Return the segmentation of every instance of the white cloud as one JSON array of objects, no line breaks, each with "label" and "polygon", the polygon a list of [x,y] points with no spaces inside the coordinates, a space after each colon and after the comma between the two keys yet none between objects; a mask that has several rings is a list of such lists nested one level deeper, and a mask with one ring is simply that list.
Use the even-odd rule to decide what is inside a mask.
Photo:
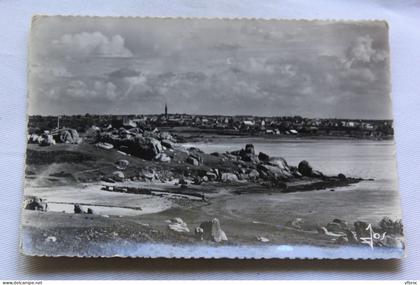
[{"label": "white cloud", "polygon": [[117,87],[112,83],[99,80],[96,80],[92,82],[87,83],[81,80],[71,80],[63,90],[66,96],[68,96],[74,99],[80,99],[87,100],[96,99],[113,100],[118,97]]},{"label": "white cloud", "polygon": [[294,66],[290,64],[285,64],[280,66],[280,73],[289,77],[294,77],[297,73],[297,68]]},{"label": "white cloud", "polygon": [[108,37],[99,32],[90,33],[82,32],[83,33],[69,34],[62,35],[58,40],[53,40],[52,44],[56,51],[58,51],[65,55],[82,56],[87,56],[92,55],[108,57],[128,57],[132,56],[132,52],[125,47],[125,41],[123,37],[119,35],[113,35],[112,37]]},{"label": "white cloud", "polygon": [[351,65],[354,62],[358,62],[367,63],[384,61],[386,57],[386,52],[382,50],[378,50],[373,48],[372,43],[373,45],[373,39],[368,35],[364,35],[366,36],[361,36],[356,39],[350,47],[348,51],[348,60],[347,65]]},{"label": "white cloud", "polygon": [[244,66],[244,70],[247,70],[248,72],[262,74],[260,73],[272,74],[276,71],[273,65],[267,63],[267,60],[264,58],[258,58],[250,57],[246,65]]},{"label": "white cloud", "polygon": [[128,88],[126,90],[124,94],[124,96],[126,96],[135,89],[138,91],[144,91],[148,89],[149,89],[146,83],[147,81],[146,77],[142,74],[140,74],[137,76],[127,77],[124,79],[127,84],[128,84]]},{"label": "white cloud", "polygon": [[68,78],[73,76],[73,74],[67,70],[64,66],[57,67],[57,66],[32,65],[31,65],[30,67],[30,71],[32,75],[47,81],[53,80],[55,76],[56,77],[64,77]]}]

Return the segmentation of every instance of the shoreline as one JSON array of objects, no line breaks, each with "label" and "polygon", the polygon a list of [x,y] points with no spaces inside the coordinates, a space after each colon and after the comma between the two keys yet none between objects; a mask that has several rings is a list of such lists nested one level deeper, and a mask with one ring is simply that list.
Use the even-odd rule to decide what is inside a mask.
[{"label": "shoreline", "polygon": [[161,127],[161,131],[170,131],[181,143],[183,139],[194,141],[202,139],[217,138],[260,138],[278,140],[305,140],[303,139],[312,140],[350,140],[373,141],[394,141],[394,136],[373,137],[369,136],[335,135],[318,134],[320,135],[298,133],[299,134],[268,134],[262,133],[242,132],[228,131],[209,129],[204,129],[188,127]]}]

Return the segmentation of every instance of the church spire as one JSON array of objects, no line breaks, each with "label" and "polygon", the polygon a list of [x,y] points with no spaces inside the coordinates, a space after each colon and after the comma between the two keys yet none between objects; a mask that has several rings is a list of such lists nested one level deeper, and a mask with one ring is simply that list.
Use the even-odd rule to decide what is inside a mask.
[{"label": "church spire", "polygon": [[165,102],[165,115],[166,119],[168,115],[168,111],[167,102]]}]

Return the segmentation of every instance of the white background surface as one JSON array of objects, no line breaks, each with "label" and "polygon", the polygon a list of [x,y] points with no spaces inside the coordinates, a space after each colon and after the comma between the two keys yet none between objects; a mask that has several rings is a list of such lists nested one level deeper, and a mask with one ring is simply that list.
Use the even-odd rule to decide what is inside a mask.
[{"label": "white background surface", "polygon": [[[196,0],[160,1],[117,0],[113,1],[88,0],[56,1],[49,0],[23,1],[0,0],[0,156],[0,191],[1,231],[0,248],[2,253],[0,263],[0,279],[111,279],[152,279],[210,278],[229,279],[255,278],[262,279],[420,279],[420,222],[420,87],[420,1],[303,1],[272,1],[264,0],[200,1]],[[19,217],[24,167],[25,136],[27,40],[29,35],[30,19],[33,14],[97,15],[215,17],[239,17],[333,19],[384,19],[388,21],[390,30],[393,102],[403,216],[407,241],[407,258],[401,261],[364,261],[246,260],[192,260],[104,259],[30,258],[18,254]]]}]

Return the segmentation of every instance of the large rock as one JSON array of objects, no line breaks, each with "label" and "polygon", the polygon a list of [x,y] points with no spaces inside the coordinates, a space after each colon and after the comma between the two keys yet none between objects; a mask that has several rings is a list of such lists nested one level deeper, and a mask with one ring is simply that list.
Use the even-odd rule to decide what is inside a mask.
[{"label": "large rock", "polygon": [[138,138],[137,139],[137,149],[132,150],[130,149],[129,148],[129,152],[134,151],[134,155],[138,156],[142,158],[150,160],[156,157],[158,154],[162,152],[162,146],[160,142],[156,139],[149,137],[140,137]]},{"label": "large rock", "polygon": [[275,166],[267,164],[261,164],[259,165],[258,165],[257,169],[261,177],[266,178],[274,179],[279,180],[284,180],[291,176],[282,169],[277,166]]},{"label": "large rock", "polygon": [[120,160],[116,162],[116,165],[117,169],[122,170],[126,169],[128,167],[129,163],[129,161],[125,160]]},{"label": "large rock", "polygon": [[258,156],[259,160],[261,161],[268,162],[270,159],[269,155],[266,154],[262,152],[260,152]]},{"label": "large rock", "polygon": [[39,137],[37,134],[33,133],[34,134],[30,134],[28,137],[28,143],[33,144],[40,142],[38,141]]},{"label": "large rock", "polygon": [[227,158],[231,160],[235,160],[240,159],[247,162],[259,163],[260,160],[259,159],[257,155],[255,155],[255,150],[253,145],[251,144],[247,144],[244,149],[239,150],[224,154]]},{"label": "large rock", "polygon": [[237,182],[238,180],[238,178],[236,174],[230,173],[223,173],[221,177],[222,182]]},{"label": "large rock", "polygon": [[223,241],[227,241],[228,239],[225,233],[222,229],[220,225],[220,221],[216,218],[212,220],[201,223],[199,228],[203,229],[202,230],[196,229],[196,234],[197,232],[201,234],[202,234],[202,239],[206,240],[210,240],[218,243]]},{"label": "large rock", "polygon": [[62,143],[77,144],[81,142],[81,138],[80,138],[78,133],[77,130],[73,129],[62,129],[60,132],[59,138],[61,142]]},{"label": "large rock", "polygon": [[43,211],[47,211],[48,206],[46,202],[44,202],[42,198],[34,197],[30,197],[26,202],[25,209],[28,210]]},{"label": "large rock", "polygon": [[151,182],[152,181],[158,180],[159,178],[157,174],[154,169],[144,169],[139,173],[139,177]]},{"label": "large rock", "polygon": [[155,158],[155,160],[163,162],[169,162],[171,161],[171,157],[170,157],[166,154],[162,152],[163,153],[158,154]]},{"label": "large rock", "polygon": [[190,231],[187,225],[181,218],[177,217],[167,221],[169,222],[168,226],[170,230],[177,232],[183,233],[186,232],[190,232]]},{"label": "large rock", "polygon": [[305,160],[304,160],[299,163],[298,168],[299,173],[300,173],[304,176],[312,176],[313,174],[313,170],[309,163]]},{"label": "large rock", "polygon": [[48,146],[55,145],[56,143],[56,142],[51,134],[45,133],[38,138],[38,144],[41,146]]},{"label": "large rock", "polygon": [[257,156],[254,154],[245,152],[241,154],[241,158],[242,160],[247,162],[251,162],[255,164],[259,163],[260,162],[258,156]]},{"label": "large rock", "polygon": [[253,169],[248,173],[248,175],[249,179],[253,180],[258,179],[260,174],[259,173],[257,170]]},{"label": "large rock", "polygon": [[206,171],[206,175],[210,181],[214,181],[217,180],[217,174],[213,172],[209,172],[211,171],[207,172]]},{"label": "large rock", "polygon": [[84,214],[85,212],[83,208],[78,204],[74,204],[74,213],[77,214]]},{"label": "large rock", "polygon": [[186,162],[192,165],[197,166],[199,165],[199,163],[198,159],[195,158],[191,156],[189,156],[188,158],[187,156]]},{"label": "large rock", "polygon": [[294,176],[289,167],[286,160],[284,158],[280,157],[273,157],[269,159],[269,164],[275,166],[276,166],[281,169],[283,175],[287,177],[292,177]]},{"label": "large rock", "polygon": [[120,182],[124,180],[125,176],[123,172],[121,171],[114,171],[112,174],[112,179],[116,180],[114,181],[118,181]]},{"label": "large rock", "polygon": [[169,140],[162,140],[161,142],[162,146],[163,146],[169,149],[173,149],[174,147],[173,143]]},{"label": "large rock", "polygon": [[172,141],[174,140],[172,136],[169,132],[162,132],[159,134],[159,138],[163,141],[164,140],[168,141]]},{"label": "large rock", "polygon": [[245,153],[246,153],[250,154],[255,155],[255,150],[253,144],[247,144],[245,147]]}]

